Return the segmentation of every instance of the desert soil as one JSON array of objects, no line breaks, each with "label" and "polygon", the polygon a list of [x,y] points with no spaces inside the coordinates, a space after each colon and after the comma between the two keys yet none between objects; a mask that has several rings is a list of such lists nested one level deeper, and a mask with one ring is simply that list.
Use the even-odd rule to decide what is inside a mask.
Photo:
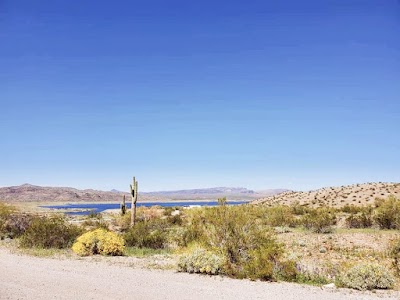
[{"label": "desert soil", "polygon": [[216,276],[212,277],[175,272],[171,270],[152,270],[140,268],[131,265],[113,264],[111,259],[101,259],[97,260],[89,259],[59,258],[39,258],[13,252],[6,248],[0,248],[0,299],[122,299],[263,299],[287,300],[312,299],[400,299],[400,293],[394,292],[378,291],[374,293],[353,291],[342,289],[322,288],[286,283],[253,282],[246,280],[237,280]]}]

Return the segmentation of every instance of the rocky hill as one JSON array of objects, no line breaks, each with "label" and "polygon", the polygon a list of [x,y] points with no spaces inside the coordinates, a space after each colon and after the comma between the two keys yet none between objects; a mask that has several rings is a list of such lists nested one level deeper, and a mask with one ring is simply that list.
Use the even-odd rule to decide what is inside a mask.
[{"label": "rocky hill", "polygon": [[[121,202],[123,195],[126,195],[128,202],[130,199],[130,194],[116,190],[106,191],[102,191],[90,189],[80,190],[69,187],[46,187],[27,184],[0,188],[0,201],[11,202],[110,202]],[[275,194],[286,190],[267,190],[259,193],[243,188],[235,188],[220,187],[216,188],[200,189],[172,191],[150,192],[139,192],[138,197],[138,201],[157,201],[180,200],[194,200],[209,199],[216,200],[217,198],[226,196],[230,200],[251,200]]]},{"label": "rocky hill", "polygon": [[[92,189],[80,190],[68,187],[45,187],[27,184],[22,184],[24,185],[0,188],[0,201],[11,202],[61,202],[65,201],[78,202],[89,202],[100,201],[98,202],[116,201],[120,202],[124,193],[119,192],[112,192],[93,190]],[[130,195],[125,193],[128,197]]]},{"label": "rocky hill", "polygon": [[369,183],[349,185],[348,186],[330,187],[322,188],[317,190],[305,192],[287,191],[280,194],[262,198],[252,202],[254,204],[259,204],[270,205],[281,204],[290,205],[298,201],[302,205],[307,205],[315,207],[322,206],[326,206],[341,207],[346,205],[346,204],[358,206],[362,206],[374,203],[375,198],[387,198],[390,194],[400,198],[400,183],[386,183],[380,182],[378,183]]}]

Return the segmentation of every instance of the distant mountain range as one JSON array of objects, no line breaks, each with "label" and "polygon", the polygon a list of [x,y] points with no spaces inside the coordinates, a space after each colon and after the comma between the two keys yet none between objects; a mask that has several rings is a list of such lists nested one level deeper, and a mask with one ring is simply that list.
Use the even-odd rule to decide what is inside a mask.
[{"label": "distant mountain range", "polygon": [[[81,190],[69,187],[46,187],[27,184],[0,188],[0,201],[9,202],[106,202],[110,201],[121,202],[123,195],[127,196],[127,201],[131,200],[129,193],[119,191],[114,189],[110,191],[102,191],[90,189]],[[288,191],[284,189],[277,189],[265,190],[261,192],[257,192],[244,188],[232,187],[218,187],[214,188],[169,191],[149,192],[139,192],[138,197],[138,201],[157,201],[180,200],[203,200],[207,199],[214,200],[218,198],[226,196],[230,200],[252,200],[277,194]]]}]

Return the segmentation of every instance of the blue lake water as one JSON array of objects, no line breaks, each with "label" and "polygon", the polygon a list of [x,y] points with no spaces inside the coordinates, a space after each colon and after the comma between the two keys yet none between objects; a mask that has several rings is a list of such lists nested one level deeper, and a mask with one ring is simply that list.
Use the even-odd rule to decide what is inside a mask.
[{"label": "blue lake water", "polygon": [[[91,213],[99,213],[105,210],[112,209],[120,209],[120,203],[86,203],[84,204],[70,204],[62,205],[44,206],[40,206],[45,208],[54,209],[71,210],[69,213],[67,210],[66,214],[77,215],[87,215]],[[137,203],[137,207],[143,206],[148,207],[154,206],[169,207],[186,207],[195,205],[206,206],[214,206],[218,205],[218,201],[187,201],[183,202],[182,201],[178,202],[145,202]],[[227,205],[235,205],[247,203],[250,201],[227,201]],[[127,203],[127,208],[131,208],[131,203]]]}]

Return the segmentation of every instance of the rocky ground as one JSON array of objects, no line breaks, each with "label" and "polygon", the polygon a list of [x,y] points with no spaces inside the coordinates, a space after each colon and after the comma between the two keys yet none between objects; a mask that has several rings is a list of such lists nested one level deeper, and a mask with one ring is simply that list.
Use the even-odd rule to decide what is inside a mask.
[{"label": "rocky ground", "polygon": [[313,191],[301,192],[290,191],[259,199],[251,203],[256,204],[261,204],[268,205],[281,204],[290,205],[297,202],[301,205],[308,205],[314,207],[322,206],[341,207],[347,205],[363,206],[373,204],[376,198],[387,198],[390,194],[400,198],[400,183],[390,183],[376,182],[374,183],[367,183],[336,187],[327,187]]}]

